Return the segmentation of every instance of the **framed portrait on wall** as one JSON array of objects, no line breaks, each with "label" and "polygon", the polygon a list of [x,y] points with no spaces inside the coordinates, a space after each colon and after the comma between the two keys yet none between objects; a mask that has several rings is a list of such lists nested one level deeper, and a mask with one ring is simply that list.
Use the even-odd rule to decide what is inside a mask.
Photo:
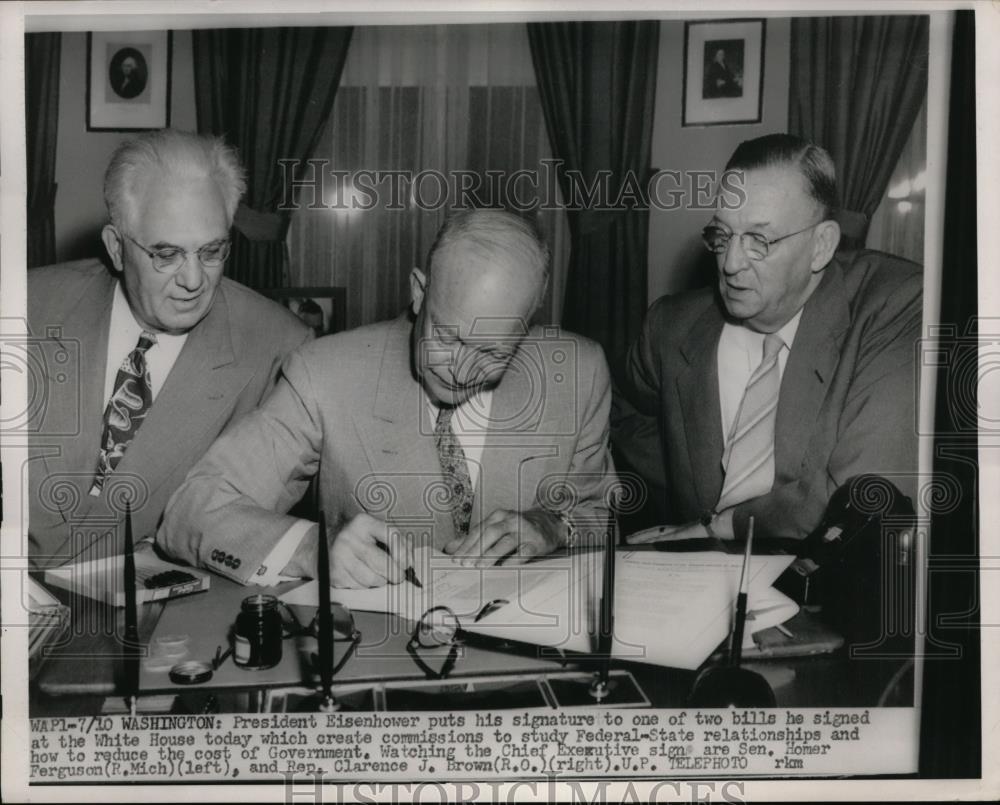
[{"label": "framed portrait on wall", "polygon": [[87,131],[136,131],[168,127],[170,118],[171,31],[122,31],[118,32],[94,32],[88,34],[87,77]]},{"label": "framed portrait on wall", "polygon": [[759,123],[762,116],[762,94],[764,70],[765,19],[687,22],[685,28],[683,103],[683,126],[729,125]]},{"label": "framed portrait on wall", "polygon": [[346,315],[346,287],[298,287],[261,289],[260,293],[286,307],[312,329],[316,337],[332,334],[345,329]]}]

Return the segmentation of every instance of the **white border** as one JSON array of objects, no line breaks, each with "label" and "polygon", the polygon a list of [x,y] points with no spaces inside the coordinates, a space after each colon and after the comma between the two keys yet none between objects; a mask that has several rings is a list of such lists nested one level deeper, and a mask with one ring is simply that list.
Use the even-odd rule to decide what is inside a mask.
[{"label": "white border", "polygon": [[[110,30],[135,28],[140,18],[146,28],[200,28],[232,24],[237,14],[257,13],[253,25],[380,24],[545,20],[561,18],[571,12],[577,19],[725,17],[927,12],[960,7],[977,9],[978,150],[979,162],[979,268],[981,316],[1000,317],[1000,242],[995,236],[1000,204],[992,189],[1000,185],[995,146],[1000,140],[1000,99],[996,78],[1000,73],[1000,11],[996,4],[906,1],[811,4],[763,1],[751,9],[736,0],[713,3],[711,13],[695,0],[665,4],[650,2],[485,2],[478,0],[433,3],[352,1],[338,3],[333,17],[322,14],[333,7],[323,2],[287,2],[276,12],[272,3],[255,0],[240,2],[183,0],[169,4],[140,2],[0,3],[0,79],[4,100],[0,124],[0,317],[23,316],[25,296],[25,183],[23,35],[25,13],[31,14],[30,30]],[[1000,722],[996,693],[1000,651],[996,628],[982,628],[984,780],[899,781],[754,781],[745,788],[744,799],[802,800],[807,798],[898,801],[919,797],[930,799],[993,799],[1000,795],[996,758],[1000,758]],[[25,634],[4,631],[0,659],[4,689],[2,730],[3,800],[16,802],[25,792],[27,762]],[[981,519],[984,565],[1000,570],[998,536],[993,527],[1000,519],[998,439],[986,434],[980,448]],[[133,801],[137,794],[147,802],[190,799],[192,790],[189,786],[97,787],[31,789],[32,800],[70,801],[74,800]],[[199,787],[198,793],[213,798],[270,799],[276,791],[228,786]],[[1000,624],[1000,584],[983,584],[981,601],[983,624]],[[8,506],[2,533],[4,551],[20,543],[17,507]],[[3,389],[0,412],[23,411],[24,386],[13,383]],[[939,95],[930,94],[928,146],[948,114]],[[5,461],[3,472],[5,499],[19,498],[16,467]],[[0,582],[5,613],[17,606],[19,585]],[[931,82],[944,80],[951,63],[942,64],[932,42]],[[940,230],[927,226],[927,255],[940,253]],[[628,791],[626,783],[610,785],[606,794],[619,797]],[[921,399],[933,398],[932,390],[924,386]],[[934,202],[928,193],[928,223]],[[937,306],[937,300],[925,298],[925,305]]]}]

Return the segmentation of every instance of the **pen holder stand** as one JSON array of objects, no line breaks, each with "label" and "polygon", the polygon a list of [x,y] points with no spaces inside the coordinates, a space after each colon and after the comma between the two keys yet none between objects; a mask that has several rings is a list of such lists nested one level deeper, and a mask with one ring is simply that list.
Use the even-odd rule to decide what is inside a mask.
[{"label": "pen holder stand", "polygon": [[612,670],[608,675],[606,684],[601,683],[599,672],[591,673],[583,672],[550,677],[545,680],[557,708],[576,707],[650,707],[650,701],[630,672],[625,670]]}]

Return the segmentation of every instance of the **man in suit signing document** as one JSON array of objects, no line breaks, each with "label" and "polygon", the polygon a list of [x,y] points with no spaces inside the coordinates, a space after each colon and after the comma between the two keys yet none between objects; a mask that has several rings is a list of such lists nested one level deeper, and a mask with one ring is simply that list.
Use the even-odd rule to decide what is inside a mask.
[{"label": "man in suit signing document", "polygon": [[94,259],[28,270],[28,326],[41,371],[29,373],[31,399],[42,401],[32,412],[29,473],[29,559],[36,568],[120,553],[125,500],[130,501],[136,538],[154,537],[169,496],[227,423],[255,407],[273,385],[284,356],[312,335],[289,311],[221,275],[230,251],[230,228],[246,182],[235,152],[218,139],[165,129],[124,142],[114,153],[105,176],[104,194],[110,220],[101,233],[111,268]]},{"label": "man in suit signing document", "polygon": [[[457,213],[445,223],[429,253],[426,269],[410,273],[412,308],[399,318],[317,340],[289,356],[280,382],[264,404],[217,440],[172,499],[158,539],[168,553],[245,583],[272,584],[286,577],[312,576],[315,568],[316,524],[287,515],[317,474],[318,503],[330,518],[332,584],[343,587],[375,586],[401,580],[410,561],[409,549],[421,539],[473,566],[523,562],[606,530],[608,493],[614,477],[609,448],[610,379],[603,352],[594,342],[550,328],[530,328],[527,323],[545,296],[549,255],[531,225],[512,214],[495,209]],[[217,562],[220,554],[240,557],[238,569]]]}]

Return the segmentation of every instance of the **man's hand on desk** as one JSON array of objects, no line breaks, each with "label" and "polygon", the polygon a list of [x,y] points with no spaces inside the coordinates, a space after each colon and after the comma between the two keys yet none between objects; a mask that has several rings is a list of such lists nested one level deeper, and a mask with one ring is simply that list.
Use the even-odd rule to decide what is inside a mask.
[{"label": "man's hand on desk", "polygon": [[556,516],[541,510],[518,511],[496,509],[479,524],[472,526],[468,535],[463,539],[457,538],[444,546],[444,551],[460,559],[462,565],[472,567],[488,567],[503,561],[505,565],[522,564],[537,556],[549,553],[564,543],[566,525]]},{"label": "man's hand on desk", "polygon": [[[358,514],[333,534],[328,531],[330,543],[331,586],[339,588],[358,588],[383,586],[387,583],[395,584],[403,581],[406,568],[414,565],[413,545],[402,534],[388,527],[385,522],[366,514]],[[317,557],[316,530],[309,530],[292,559],[283,571],[283,575],[315,578]]]},{"label": "man's hand on desk", "polygon": [[657,528],[651,528],[626,537],[627,544],[642,544],[669,541],[677,541],[713,537],[719,539],[734,539],[733,520],[734,509],[730,508],[718,514],[711,523],[711,531],[700,522],[696,522],[673,526],[665,526]]}]

